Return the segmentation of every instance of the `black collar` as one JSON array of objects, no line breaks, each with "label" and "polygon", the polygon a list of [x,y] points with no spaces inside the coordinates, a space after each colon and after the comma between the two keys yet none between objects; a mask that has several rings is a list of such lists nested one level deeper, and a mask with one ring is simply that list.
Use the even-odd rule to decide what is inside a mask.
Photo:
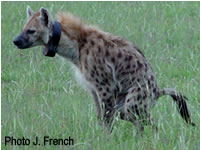
[{"label": "black collar", "polygon": [[57,51],[57,48],[60,40],[61,34],[61,26],[59,22],[55,21],[53,25],[53,33],[52,37],[50,37],[48,42],[46,46],[44,47],[43,51],[43,55],[46,56],[50,57],[54,57]]}]

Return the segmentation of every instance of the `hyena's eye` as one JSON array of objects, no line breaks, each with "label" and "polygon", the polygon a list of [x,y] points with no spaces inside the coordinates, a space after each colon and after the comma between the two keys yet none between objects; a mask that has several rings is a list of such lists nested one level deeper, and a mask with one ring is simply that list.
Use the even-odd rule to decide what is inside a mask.
[{"label": "hyena's eye", "polygon": [[32,34],[35,33],[35,30],[28,29],[27,32],[28,34]]}]

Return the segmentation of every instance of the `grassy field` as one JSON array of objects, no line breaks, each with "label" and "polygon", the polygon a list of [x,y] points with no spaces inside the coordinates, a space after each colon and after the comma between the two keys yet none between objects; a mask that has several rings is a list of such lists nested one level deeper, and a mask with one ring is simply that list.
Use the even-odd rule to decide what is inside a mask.
[{"label": "grassy field", "polygon": [[[1,104],[2,108],[1,117],[1,142],[3,150],[34,150],[38,149],[43,150],[67,149],[82,150],[192,150],[200,150],[200,49],[200,2],[2,2],[1,30],[2,32],[1,38],[2,82],[2,91]],[[26,20],[26,5],[30,5],[34,10],[38,10],[42,6],[48,9],[54,16],[57,11],[69,11],[85,20],[89,24],[94,24],[106,31],[125,37],[140,47],[151,64],[156,74],[160,87],[173,87],[185,94],[189,98],[188,106],[191,113],[192,119],[198,126],[195,128],[186,125],[176,110],[175,105],[170,97],[161,97],[152,111],[153,118],[158,122],[159,131],[156,137],[153,135],[150,127],[145,127],[144,137],[140,138],[136,137],[136,130],[134,126],[128,122],[117,120],[112,134],[108,134],[98,123],[93,100],[87,93],[74,79],[74,73],[69,63],[59,57],[51,58],[44,57],[42,54],[42,48],[38,47],[25,50],[19,50],[13,45],[12,41],[17,34],[19,34]],[[37,136],[41,139],[47,135],[53,138],[65,138],[70,137],[74,139],[75,146],[11,146],[5,146],[4,140],[5,136],[12,136],[16,138],[20,138],[24,137],[32,140]]]}]

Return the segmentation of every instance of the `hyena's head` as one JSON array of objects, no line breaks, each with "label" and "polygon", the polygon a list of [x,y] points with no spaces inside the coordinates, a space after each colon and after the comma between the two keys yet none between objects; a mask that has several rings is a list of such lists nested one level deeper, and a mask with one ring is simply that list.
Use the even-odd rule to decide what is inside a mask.
[{"label": "hyena's head", "polygon": [[52,32],[52,27],[53,21],[50,16],[47,10],[43,8],[39,8],[41,9],[37,12],[36,13],[32,11],[32,10],[28,5],[27,10],[27,22],[24,27],[22,31],[13,41],[13,42],[18,48],[23,49],[28,48],[39,45],[45,45],[47,44],[49,40],[49,36],[51,36]]}]

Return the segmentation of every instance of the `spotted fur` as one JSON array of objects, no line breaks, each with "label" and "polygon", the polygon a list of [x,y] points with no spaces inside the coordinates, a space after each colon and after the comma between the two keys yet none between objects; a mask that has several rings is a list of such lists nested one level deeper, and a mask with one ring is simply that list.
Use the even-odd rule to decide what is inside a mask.
[{"label": "spotted fur", "polygon": [[[93,96],[95,102],[98,118],[101,123],[110,127],[117,113],[119,113],[121,118],[122,119],[130,121],[138,128],[138,131],[143,131],[143,124],[152,124],[152,120],[150,116],[150,110],[161,95],[170,95],[176,103],[181,116],[185,119],[187,123],[194,125],[191,121],[186,102],[186,97],[172,89],[160,89],[157,84],[155,75],[150,64],[140,49],[124,38],[103,31],[95,27],[89,26],[85,24],[78,18],[69,13],[58,13],[58,21],[62,27],[61,39],[58,46],[57,54],[65,58],[75,65],[77,71],[83,82]],[[46,36],[42,35],[46,37],[50,36],[52,32],[50,27],[53,21],[46,9],[42,8],[36,14],[28,9],[29,14],[28,17],[28,21],[24,28],[26,30],[34,27],[35,30],[44,28]],[[43,45],[44,41],[37,42],[39,40],[43,40],[43,38],[38,38],[36,43],[43,43],[38,45]],[[45,19],[41,20],[42,16],[46,17]],[[41,22],[45,20],[45,24]]]}]

